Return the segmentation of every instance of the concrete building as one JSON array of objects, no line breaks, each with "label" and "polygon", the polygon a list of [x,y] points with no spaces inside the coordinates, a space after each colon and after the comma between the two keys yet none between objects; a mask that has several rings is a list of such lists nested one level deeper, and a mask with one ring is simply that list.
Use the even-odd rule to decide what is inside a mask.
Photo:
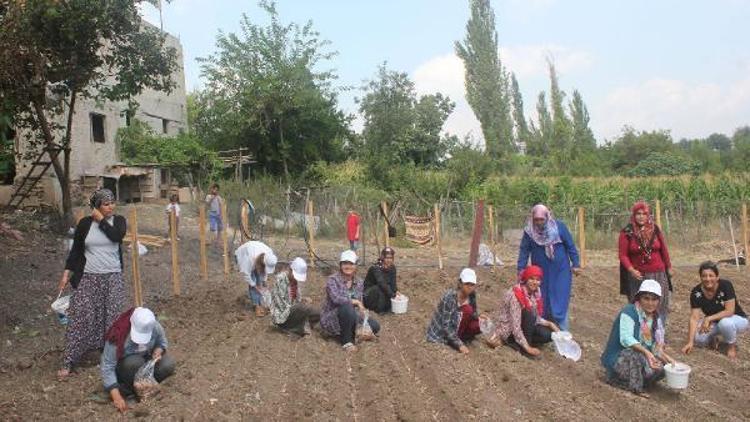
[{"label": "concrete building", "polygon": [[[112,102],[98,103],[89,99],[78,99],[73,120],[70,168],[74,204],[79,202],[98,186],[107,186],[118,192],[121,200],[140,200],[163,197],[169,193],[169,187],[172,183],[169,170],[153,165],[133,167],[125,166],[119,156],[119,147],[116,142],[116,135],[119,128],[129,125],[133,118],[147,123],[158,134],[173,136],[187,129],[187,111],[183,53],[180,40],[167,33],[166,44],[176,49],[178,65],[172,77],[175,86],[171,94],[146,90],[135,98],[140,106],[132,117],[127,114],[128,102]],[[51,167],[37,185],[33,196],[24,201],[24,206],[33,206],[41,203],[59,206],[61,202],[61,190]],[[16,187],[27,173],[32,162],[17,158],[15,165],[15,185],[0,185],[0,204],[7,204]],[[16,158],[23,154],[22,134],[15,134]]]}]

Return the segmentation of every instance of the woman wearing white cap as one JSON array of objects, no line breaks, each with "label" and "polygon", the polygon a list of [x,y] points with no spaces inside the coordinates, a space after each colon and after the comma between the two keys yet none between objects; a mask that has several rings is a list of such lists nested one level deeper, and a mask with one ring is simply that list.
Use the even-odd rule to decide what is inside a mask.
[{"label": "woman wearing white cap", "polygon": [[[361,278],[356,277],[356,270],[357,254],[351,250],[347,250],[341,254],[339,271],[329,277],[326,284],[326,300],[322,310],[320,324],[323,331],[328,334],[339,338],[344,349],[351,352],[356,351],[355,340],[355,333],[357,325],[363,323],[363,314],[365,310],[362,300],[363,290],[363,282]],[[371,317],[368,320],[373,333],[377,334],[380,329],[379,323]],[[372,339],[366,336],[363,340]],[[355,311],[355,306],[359,311]]]},{"label": "woman wearing white cap", "polygon": [[426,336],[428,341],[447,344],[465,355],[469,350],[465,343],[471,340],[480,333],[480,328],[475,289],[477,282],[476,272],[469,268],[464,268],[460,274],[458,286],[445,292],[440,301],[428,327]]},{"label": "woman wearing white cap", "polygon": [[291,263],[288,270],[275,274],[275,282],[271,292],[271,305],[270,310],[273,323],[280,328],[301,335],[310,334],[309,327],[320,320],[320,311],[311,305],[312,301],[307,297],[302,297],[302,283],[306,282],[307,270],[307,265],[304,259],[297,257]]},{"label": "woman wearing white cap", "polygon": [[657,281],[648,279],[642,282],[635,298],[635,302],[624,307],[615,320],[605,349],[601,357],[601,362],[606,370],[608,383],[627,390],[644,397],[649,397],[643,390],[664,377],[663,363],[674,363],[674,359],[664,352],[664,329],[662,317],[657,313],[663,290]]},{"label": "woman wearing white cap", "polygon": [[274,273],[277,258],[271,248],[262,242],[256,241],[249,241],[242,245],[235,251],[235,255],[239,269],[249,286],[249,296],[254,307],[256,316],[261,317],[267,315],[267,311],[264,307],[270,306],[263,303],[263,293],[266,289],[266,281],[268,276]]},{"label": "woman wearing white cap", "polygon": [[102,379],[105,390],[109,392],[115,406],[121,412],[128,410],[124,397],[133,393],[133,383],[136,372],[148,361],[152,359],[157,360],[154,371],[154,377],[159,383],[171,375],[175,369],[175,362],[170,356],[166,355],[168,344],[164,329],[156,319],[152,311],[146,308],[138,307],[125,312],[119,316],[107,332],[105,346],[101,356],[100,366]]}]

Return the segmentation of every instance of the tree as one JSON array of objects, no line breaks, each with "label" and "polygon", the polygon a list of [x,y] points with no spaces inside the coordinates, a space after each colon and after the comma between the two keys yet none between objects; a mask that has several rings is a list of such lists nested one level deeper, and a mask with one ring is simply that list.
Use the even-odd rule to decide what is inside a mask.
[{"label": "tree", "polygon": [[572,127],[572,135],[573,147],[575,154],[581,154],[588,153],[596,149],[596,140],[589,126],[590,118],[588,110],[579,91],[574,89],[572,100],[569,105],[570,118]]},{"label": "tree", "polygon": [[538,94],[536,109],[538,117],[538,124],[531,123],[531,135],[529,140],[529,144],[527,148],[528,155],[536,157],[546,157],[549,153],[551,149],[554,134],[553,129],[553,121],[547,105],[545,92],[543,91]]},{"label": "tree", "polygon": [[626,126],[619,138],[615,141],[611,147],[612,165],[614,170],[620,173],[623,173],[636,166],[641,161],[653,153],[657,152],[662,153],[670,152],[674,148],[670,132],[665,130],[648,132],[644,131],[637,131],[631,127]]},{"label": "tree", "polygon": [[551,151],[555,166],[558,171],[567,167],[573,158],[572,125],[570,120],[566,114],[564,105],[565,93],[559,86],[559,82],[554,64],[551,59],[548,59],[548,63],[550,82],[550,104],[552,123]]},{"label": "tree", "polygon": [[68,1],[48,0],[4,1],[0,16],[0,92],[6,105],[10,105],[9,113],[15,117],[14,126],[27,134],[24,140],[31,150],[62,148],[63,163],[58,156],[51,162],[61,188],[63,212],[69,219],[71,214],[70,170],[72,121],[78,98],[114,101],[129,100],[146,88],[161,91],[170,91],[174,85],[171,76],[177,65],[175,49],[165,46],[164,35],[157,29],[142,23],[138,8],[146,0],[82,0]]},{"label": "tree", "polygon": [[747,171],[748,167],[748,163],[750,163],[750,126],[746,126],[736,129],[732,137],[732,142],[734,147],[733,164],[734,169],[740,171]]},{"label": "tree", "polygon": [[337,75],[331,70],[317,70],[320,63],[332,59],[337,53],[326,51],[329,42],[321,39],[309,20],[303,27],[295,23],[281,24],[274,2],[260,1],[260,5],[270,17],[270,24],[263,26],[254,23],[244,14],[240,22],[241,33],[220,33],[217,38],[216,53],[202,59],[202,75],[206,81],[205,90],[195,96],[195,126],[198,136],[218,148],[248,147],[260,165],[271,173],[284,175],[288,178],[291,173],[300,173],[307,165],[320,160],[329,162],[343,159],[342,147],[351,134],[348,128],[349,117],[338,109],[337,93],[331,86]]},{"label": "tree", "polygon": [[519,145],[524,144],[527,148],[530,136],[530,131],[525,117],[523,100],[515,74],[511,73],[511,92],[513,108],[513,118],[515,125],[515,144]]},{"label": "tree", "polygon": [[396,166],[407,164],[423,167],[435,166],[443,159],[447,152],[456,142],[455,137],[441,134],[443,126],[455,106],[449,98],[439,93],[417,97],[414,84],[404,72],[390,71],[384,64],[379,67],[377,77],[365,86],[365,95],[359,100],[360,112],[365,120],[362,136],[364,141],[362,157],[367,161],[370,173],[379,178],[389,173]]},{"label": "tree", "polygon": [[480,123],[485,140],[487,152],[494,158],[500,158],[508,155],[515,151],[513,140],[513,123],[508,85],[508,79],[501,62],[498,50],[498,39],[495,23],[494,12],[488,0],[470,0],[471,16],[466,26],[466,36],[463,43],[456,41],[455,46],[456,53],[465,64],[465,84],[468,101]]},{"label": "tree", "polygon": [[645,159],[641,161],[633,168],[627,172],[627,176],[641,176],[643,177],[663,175],[674,176],[686,174],[698,175],[701,171],[700,164],[695,161],[675,153],[651,152]]}]

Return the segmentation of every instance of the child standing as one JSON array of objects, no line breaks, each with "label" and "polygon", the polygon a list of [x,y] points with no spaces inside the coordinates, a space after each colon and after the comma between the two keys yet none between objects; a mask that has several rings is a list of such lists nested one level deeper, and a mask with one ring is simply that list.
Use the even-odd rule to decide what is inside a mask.
[{"label": "child standing", "polygon": [[209,193],[206,197],[205,202],[209,209],[209,219],[210,231],[215,233],[215,246],[218,247],[220,241],[221,233],[223,229],[223,222],[222,207],[224,200],[219,194],[219,184],[213,184],[210,189]]},{"label": "child standing", "polygon": [[179,196],[176,194],[172,194],[170,197],[170,203],[166,206],[165,212],[167,215],[167,226],[170,234],[171,232],[171,220],[170,216],[173,210],[175,213],[175,232],[178,240],[180,240],[178,233],[180,215],[181,211],[179,203]]}]

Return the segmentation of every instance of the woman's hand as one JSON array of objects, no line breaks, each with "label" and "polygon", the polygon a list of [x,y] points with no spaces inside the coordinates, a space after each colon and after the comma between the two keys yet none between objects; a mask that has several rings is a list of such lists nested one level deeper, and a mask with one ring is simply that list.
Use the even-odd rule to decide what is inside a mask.
[{"label": "woman's hand", "polygon": [[94,208],[91,214],[91,216],[96,222],[100,222],[104,217],[103,215],[98,209]]},{"label": "woman's hand", "polygon": [[532,346],[527,346],[525,349],[526,353],[534,357],[540,356],[541,352],[539,349]]},{"label": "woman's hand", "polygon": [[548,328],[554,332],[559,332],[560,330],[560,329],[555,323],[548,321]]},{"label": "woman's hand", "polygon": [[694,342],[690,341],[682,348],[682,352],[685,354],[689,354],[692,350],[694,346]]},{"label": "woman's hand", "polygon": [[159,347],[158,347],[154,349],[152,353],[152,359],[156,361],[157,363],[163,356],[163,349]]},{"label": "woman's hand", "polygon": [[710,331],[711,327],[711,320],[710,322],[707,316],[706,318],[704,318],[699,328],[699,332],[703,334],[707,333]]},{"label": "woman's hand", "polygon": [[352,299],[351,303],[352,303],[353,306],[358,308],[361,310],[365,309],[364,308],[362,302],[356,299]]},{"label": "woman's hand", "polygon": [[583,270],[579,267],[574,267],[572,270],[572,271],[575,276],[578,276],[583,273],[582,272]]},{"label": "woman's hand", "polygon": [[64,270],[63,274],[59,283],[58,288],[59,292],[63,291],[67,285],[69,281],[69,270]]},{"label": "woman's hand", "polygon": [[115,388],[110,391],[110,395],[112,399],[114,405],[118,410],[119,412],[123,413],[127,411],[128,407],[126,402],[117,388]]},{"label": "woman's hand", "polygon": [[459,352],[463,354],[469,354],[470,351],[466,345],[461,345],[459,348]]},{"label": "woman's hand", "polygon": [[629,271],[631,275],[635,278],[639,280],[642,280],[643,278],[642,274],[637,269],[633,268],[632,267]]},{"label": "woman's hand", "polygon": [[649,364],[649,366],[653,369],[660,369],[662,365],[656,357],[650,351],[646,351],[645,355]]}]

